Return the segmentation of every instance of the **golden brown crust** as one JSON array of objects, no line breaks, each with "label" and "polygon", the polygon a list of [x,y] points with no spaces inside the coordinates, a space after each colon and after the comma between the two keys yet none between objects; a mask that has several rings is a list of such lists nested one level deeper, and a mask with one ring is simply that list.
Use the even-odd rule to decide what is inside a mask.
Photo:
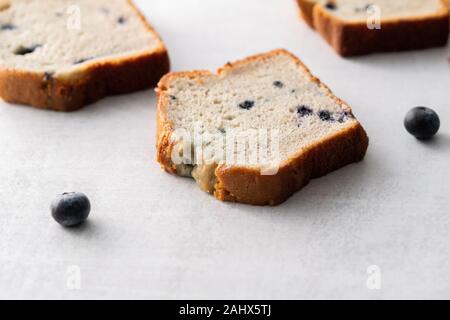
[{"label": "golden brown crust", "polygon": [[29,105],[40,108],[61,111],[74,111],[84,106],[97,101],[109,95],[123,94],[155,87],[159,79],[171,69],[167,51],[161,39],[130,0],[127,0],[151,32],[157,36],[158,46],[151,51],[119,58],[89,63],[83,69],[77,70],[75,76],[55,76],[49,73],[12,69],[0,69],[0,97],[8,102]]},{"label": "golden brown crust", "polygon": [[[362,160],[368,147],[368,137],[360,124],[355,121],[355,124],[311,146],[306,150],[301,150],[291,158],[282,163],[276,175],[261,175],[260,170],[246,167],[229,166],[222,164],[218,165],[215,171],[216,181],[214,195],[218,200],[237,202],[255,205],[276,205],[282,203],[294,193],[299,190],[308,183],[310,179],[322,176],[348,164]],[[176,174],[177,170],[172,161],[171,156],[174,143],[171,139],[173,126],[168,117],[167,107],[169,98],[166,92],[171,80],[178,77],[188,77],[194,79],[213,74],[207,71],[194,71],[190,72],[181,72],[168,74],[162,78],[156,90],[158,95],[157,116],[157,160],[165,171]],[[229,63],[217,71],[219,75],[230,69],[254,60],[265,59],[275,55],[284,54],[290,55],[305,72],[309,73],[311,79],[328,90],[328,94],[341,104],[347,106],[344,102],[333,95],[331,91],[316,78],[312,76],[307,68],[302,64],[300,60],[290,53],[284,50],[275,50],[268,53],[254,56],[233,63]]]},{"label": "golden brown crust", "polygon": [[[332,14],[321,5],[313,5],[313,9],[303,11],[314,27],[336,51],[340,55],[345,57],[350,56],[361,55],[378,52],[389,52],[422,49],[447,45],[450,27],[448,3],[447,0],[443,0],[443,8],[438,14],[427,17],[414,17],[407,19],[393,19],[382,22],[381,29],[369,29],[365,23],[344,21]],[[300,8],[305,8],[310,1],[308,0],[298,0]]]}]

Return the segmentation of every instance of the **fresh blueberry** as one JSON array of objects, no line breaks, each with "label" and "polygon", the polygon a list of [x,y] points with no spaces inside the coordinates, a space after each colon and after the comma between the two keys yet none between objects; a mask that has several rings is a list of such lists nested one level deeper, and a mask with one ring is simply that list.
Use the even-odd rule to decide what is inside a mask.
[{"label": "fresh blueberry", "polygon": [[82,193],[77,193],[73,192],[71,193],[65,193],[59,196],[53,201],[51,205],[51,209],[52,217],[60,224],[65,227],[73,227],[81,224],[86,221],[89,215],[91,207],[89,199]]},{"label": "fresh blueberry", "polygon": [[313,110],[304,105],[302,105],[297,107],[297,113],[302,117],[309,116],[313,114]]},{"label": "fresh blueberry", "polygon": [[249,100],[247,100],[239,104],[239,107],[243,109],[249,110],[254,107],[255,103],[256,102]]},{"label": "fresh blueberry", "polygon": [[408,112],[404,120],[404,124],[407,131],[418,139],[428,139],[434,136],[438,131],[440,127],[440,121],[439,117],[435,111],[429,108],[425,107],[415,107]]}]

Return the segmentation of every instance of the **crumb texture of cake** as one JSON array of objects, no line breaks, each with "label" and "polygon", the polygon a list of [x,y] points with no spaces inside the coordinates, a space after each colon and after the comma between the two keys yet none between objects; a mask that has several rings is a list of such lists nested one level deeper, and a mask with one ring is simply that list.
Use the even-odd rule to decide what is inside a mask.
[{"label": "crumb texture of cake", "polygon": [[[0,94],[6,101],[33,105],[39,107],[66,111],[77,109],[106,95],[130,92],[155,86],[160,77],[169,70],[169,62],[166,49],[160,38],[135,7],[129,0],[8,0],[0,8]],[[18,92],[25,91],[25,95]]]},{"label": "crumb texture of cake", "polygon": [[306,22],[320,33],[334,48],[340,54],[344,56],[367,54],[374,52],[383,52],[422,49],[439,46],[443,46],[448,42],[449,28],[449,0],[311,0],[297,0],[303,16]]},{"label": "crumb texture of cake", "polygon": [[[367,149],[368,141],[366,133],[354,116],[350,107],[332,94],[328,88],[312,76],[307,69],[295,56],[284,50],[277,50],[226,65],[216,74],[204,71],[185,72],[168,74],[160,81],[157,91],[159,96],[158,107],[158,160],[166,171],[185,176],[192,176],[202,189],[214,195],[221,200],[234,201],[258,205],[273,205],[281,203],[297,190],[306,185],[310,178],[318,177],[345,165],[362,159]],[[178,132],[185,132],[182,140]],[[270,173],[266,168],[277,168]]]}]

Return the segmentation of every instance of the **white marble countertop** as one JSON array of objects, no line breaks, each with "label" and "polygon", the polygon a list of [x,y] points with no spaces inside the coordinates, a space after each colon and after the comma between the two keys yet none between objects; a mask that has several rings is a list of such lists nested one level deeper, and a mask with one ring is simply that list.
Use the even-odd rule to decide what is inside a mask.
[{"label": "white marble countertop", "polygon": [[[155,162],[155,94],[151,91],[105,99],[78,112],[65,114],[38,110],[23,106],[0,104],[0,298],[178,298],[201,299],[400,298],[450,298],[450,80],[450,47],[396,54],[383,54],[343,60],[298,18],[298,12],[294,0],[142,0],[136,2],[167,43],[174,70],[216,69],[228,61],[277,48],[286,48],[299,56],[312,71],[352,106],[370,136],[370,147],[365,161],[345,168],[313,182],[282,205],[274,208],[221,203],[199,190],[192,181],[164,174]],[[89,223],[78,229],[64,230],[50,218],[49,205],[55,195],[65,191],[82,191],[90,197],[93,206]],[[402,124],[405,113],[415,105],[431,106],[440,114],[442,127],[437,139],[421,144],[405,132]],[[369,266],[376,266],[374,276],[380,275],[381,289],[372,291],[367,285]]]}]

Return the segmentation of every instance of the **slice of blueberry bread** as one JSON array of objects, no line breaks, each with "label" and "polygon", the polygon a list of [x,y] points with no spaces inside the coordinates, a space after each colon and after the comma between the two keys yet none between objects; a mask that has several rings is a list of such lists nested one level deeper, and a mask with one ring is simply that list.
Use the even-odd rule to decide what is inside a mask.
[{"label": "slice of blueberry bread", "polygon": [[448,0],[297,0],[303,16],[310,26],[317,30],[341,56],[349,56],[367,54],[375,52],[387,52],[420,49],[447,45],[449,33],[449,15]]},{"label": "slice of blueberry bread", "polygon": [[367,135],[347,104],[332,94],[330,90],[310,73],[300,60],[285,50],[276,50],[265,54],[255,56],[233,63],[228,63],[215,74],[207,71],[171,73],[162,78],[157,87],[158,98],[157,123],[157,160],[166,172],[194,178],[202,189],[219,199],[256,205],[277,205],[307,184],[311,178],[319,177],[348,164],[362,160],[368,146]]},{"label": "slice of blueberry bread", "polygon": [[64,111],[75,110],[109,95],[122,94],[153,87],[163,75],[169,71],[169,58],[165,47],[161,39],[130,0],[1,0],[0,7],[0,97],[8,102],[32,105],[36,107]]}]

